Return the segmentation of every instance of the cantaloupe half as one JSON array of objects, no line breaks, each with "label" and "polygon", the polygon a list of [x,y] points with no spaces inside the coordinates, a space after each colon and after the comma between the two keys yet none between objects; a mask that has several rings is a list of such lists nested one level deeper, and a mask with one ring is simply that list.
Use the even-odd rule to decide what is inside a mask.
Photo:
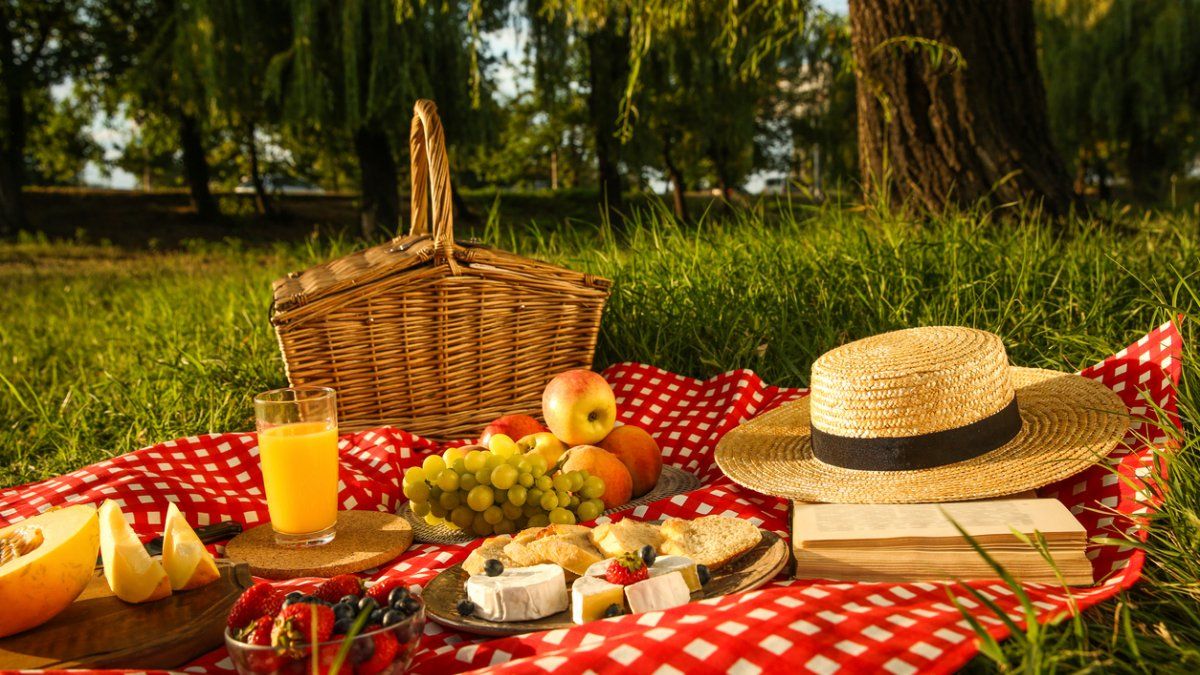
[{"label": "cantaloupe half", "polygon": [[170,581],[161,563],[150,556],[126,520],[119,506],[113,500],[106,500],[99,509],[100,545],[106,579],[113,593],[124,602],[139,603],[161,599],[171,594]]},{"label": "cantaloupe half", "polygon": [[0,596],[0,638],[43,624],[69,606],[86,587],[93,576],[100,537],[96,508],[91,505],[76,505],[40,514],[0,530]]},{"label": "cantaloupe half", "polygon": [[187,590],[201,587],[219,578],[220,574],[213,558],[177,507],[174,502],[169,502],[163,537],[162,564],[168,576],[172,590]]}]

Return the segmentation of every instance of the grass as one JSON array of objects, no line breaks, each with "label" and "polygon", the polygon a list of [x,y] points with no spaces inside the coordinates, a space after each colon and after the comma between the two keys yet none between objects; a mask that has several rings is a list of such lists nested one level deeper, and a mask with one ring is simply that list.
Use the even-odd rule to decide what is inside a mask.
[{"label": "grass", "polygon": [[[880,207],[783,207],[710,214],[695,225],[681,228],[653,206],[636,213],[626,236],[603,226],[513,219],[500,213],[472,233],[491,243],[610,277],[617,283],[605,315],[595,364],[635,359],[699,377],[747,366],[775,384],[803,385],[816,355],[849,339],[916,324],[965,324],[1001,333],[1016,363],[1065,369],[1086,367],[1177,313],[1200,316],[1200,284],[1190,275],[1200,268],[1200,214],[1111,212],[1051,229],[1032,211],[999,221],[979,210],[917,221]],[[216,241],[179,238],[179,245],[156,251],[25,236],[0,247],[0,486],[41,479],[160,440],[201,432],[251,428],[250,394],[285,382],[276,344],[266,319],[271,279],[362,245],[343,236],[314,235],[280,243],[247,243],[224,234]],[[1171,482],[1144,548],[1150,553],[1143,584],[1080,617],[1003,644],[994,659],[978,657],[969,670],[1077,671],[1193,671],[1200,666],[1200,474],[1193,441],[1172,459]],[[1197,334],[1185,323],[1189,351],[1180,398],[1190,431],[1200,419],[1200,371],[1195,366]]]}]

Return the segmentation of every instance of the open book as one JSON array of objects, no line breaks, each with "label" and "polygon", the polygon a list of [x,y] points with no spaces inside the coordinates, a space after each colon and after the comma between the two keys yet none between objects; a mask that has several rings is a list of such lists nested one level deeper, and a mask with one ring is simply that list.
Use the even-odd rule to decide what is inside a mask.
[{"label": "open book", "polygon": [[[1091,564],[1085,553],[1087,533],[1073,515],[1057,499],[1004,499],[936,504],[814,504],[798,502],[793,504],[792,539],[795,558],[795,577],[863,581],[909,581],[994,578],[999,576],[952,525],[952,518],[1003,567],[1021,581],[1090,585],[1093,581]],[[1054,562],[1052,567],[1038,550],[1021,541],[1014,530],[1036,541],[1035,531],[1040,533]]]}]

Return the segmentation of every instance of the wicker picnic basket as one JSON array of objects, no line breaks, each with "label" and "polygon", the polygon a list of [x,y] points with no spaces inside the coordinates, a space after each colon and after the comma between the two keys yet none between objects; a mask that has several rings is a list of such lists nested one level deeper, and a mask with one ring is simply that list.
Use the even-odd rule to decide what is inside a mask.
[{"label": "wicker picnic basket", "polygon": [[540,393],[549,379],[565,369],[590,367],[610,281],[488,247],[454,240],[449,171],[442,127],[433,101],[417,101],[411,127],[411,228],[408,235],[274,281],[271,315],[291,385],[323,385],[336,389],[340,429],[355,430],[389,424],[436,440],[476,436],[486,424],[502,414],[540,411]]}]

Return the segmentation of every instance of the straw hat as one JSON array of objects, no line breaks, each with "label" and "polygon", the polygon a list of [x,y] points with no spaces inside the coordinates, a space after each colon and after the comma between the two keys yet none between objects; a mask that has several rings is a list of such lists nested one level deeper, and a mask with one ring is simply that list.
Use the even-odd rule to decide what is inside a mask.
[{"label": "straw hat", "polygon": [[803,501],[854,503],[902,503],[970,500],[1011,494],[1045,485],[1079,472],[1111,452],[1129,427],[1129,418],[1121,399],[1104,385],[1077,375],[1010,366],[1003,344],[996,334],[962,327],[924,327],[891,332],[859,340],[825,353],[813,364],[810,395],[761,415],[727,433],[717,445],[716,461],[725,474],[738,483],[758,491]]}]

